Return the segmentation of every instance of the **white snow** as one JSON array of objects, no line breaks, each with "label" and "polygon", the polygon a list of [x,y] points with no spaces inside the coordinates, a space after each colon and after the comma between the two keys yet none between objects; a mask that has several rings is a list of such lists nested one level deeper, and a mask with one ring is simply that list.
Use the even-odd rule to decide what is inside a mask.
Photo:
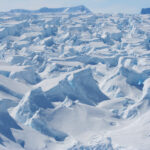
[{"label": "white snow", "polygon": [[[150,150],[150,64],[150,15],[126,14],[93,14],[83,6],[77,7],[69,8],[51,9],[43,8],[37,11],[16,10],[1,13],[0,22],[0,150],[84,150]],[[44,11],[53,11],[46,13]]]}]

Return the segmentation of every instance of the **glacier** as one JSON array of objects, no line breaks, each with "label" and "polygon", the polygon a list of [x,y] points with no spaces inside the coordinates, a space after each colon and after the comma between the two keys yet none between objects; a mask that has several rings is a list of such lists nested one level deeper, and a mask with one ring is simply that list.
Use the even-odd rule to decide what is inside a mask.
[{"label": "glacier", "polygon": [[6,12],[0,12],[0,150],[101,150],[150,150],[150,63],[150,14],[114,14],[94,13],[84,6],[75,6],[76,7],[50,8],[42,8],[38,10],[31,10],[17,9]]}]

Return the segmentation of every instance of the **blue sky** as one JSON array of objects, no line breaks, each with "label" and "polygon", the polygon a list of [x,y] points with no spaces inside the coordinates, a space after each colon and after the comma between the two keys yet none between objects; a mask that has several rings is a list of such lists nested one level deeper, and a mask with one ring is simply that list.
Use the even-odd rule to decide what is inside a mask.
[{"label": "blue sky", "polygon": [[133,13],[139,13],[142,7],[150,7],[150,0],[0,0],[0,11],[6,11],[12,9],[18,8],[33,9],[37,9],[43,7],[51,7],[49,8],[56,7],[73,6],[80,5],[84,5],[90,9],[95,12],[101,12],[116,13],[120,12]]}]

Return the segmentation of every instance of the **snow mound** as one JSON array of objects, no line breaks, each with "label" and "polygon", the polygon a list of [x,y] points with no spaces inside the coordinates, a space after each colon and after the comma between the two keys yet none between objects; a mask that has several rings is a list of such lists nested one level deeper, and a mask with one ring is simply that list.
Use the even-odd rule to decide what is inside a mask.
[{"label": "snow mound", "polygon": [[16,79],[22,81],[24,81],[30,84],[36,84],[40,82],[41,80],[40,76],[35,72],[34,71],[32,68],[28,68],[24,70],[19,72],[13,72],[10,74],[10,78],[12,79]]},{"label": "snow mound", "polygon": [[70,150],[129,150],[128,148],[121,146],[115,146],[115,148],[112,142],[112,139],[109,137],[105,138],[104,138],[98,141],[95,141],[86,145],[84,145],[80,143],[78,143],[71,148],[67,149]]},{"label": "snow mound", "polygon": [[75,145],[71,148],[67,149],[70,150],[89,150],[87,149],[92,150],[116,150],[114,149],[113,148],[111,141],[111,138],[108,138],[102,141],[98,141],[100,142],[95,145],[94,144],[92,145],[86,146],[79,144]]}]

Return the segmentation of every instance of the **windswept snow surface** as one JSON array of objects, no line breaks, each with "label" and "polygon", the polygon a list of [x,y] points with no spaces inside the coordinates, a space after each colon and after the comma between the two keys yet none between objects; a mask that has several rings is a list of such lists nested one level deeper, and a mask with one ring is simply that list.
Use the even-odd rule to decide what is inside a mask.
[{"label": "windswept snow surface", "polygon": [[80,6],[71,8],[51,9],[45,8],[39,9],[45,13],[38,11],[14,10],[11,12],[0,13],[0,150],[101,150],[150,150],[150,15],[108,14],[94,14],[87,9],[83,6]]}]

